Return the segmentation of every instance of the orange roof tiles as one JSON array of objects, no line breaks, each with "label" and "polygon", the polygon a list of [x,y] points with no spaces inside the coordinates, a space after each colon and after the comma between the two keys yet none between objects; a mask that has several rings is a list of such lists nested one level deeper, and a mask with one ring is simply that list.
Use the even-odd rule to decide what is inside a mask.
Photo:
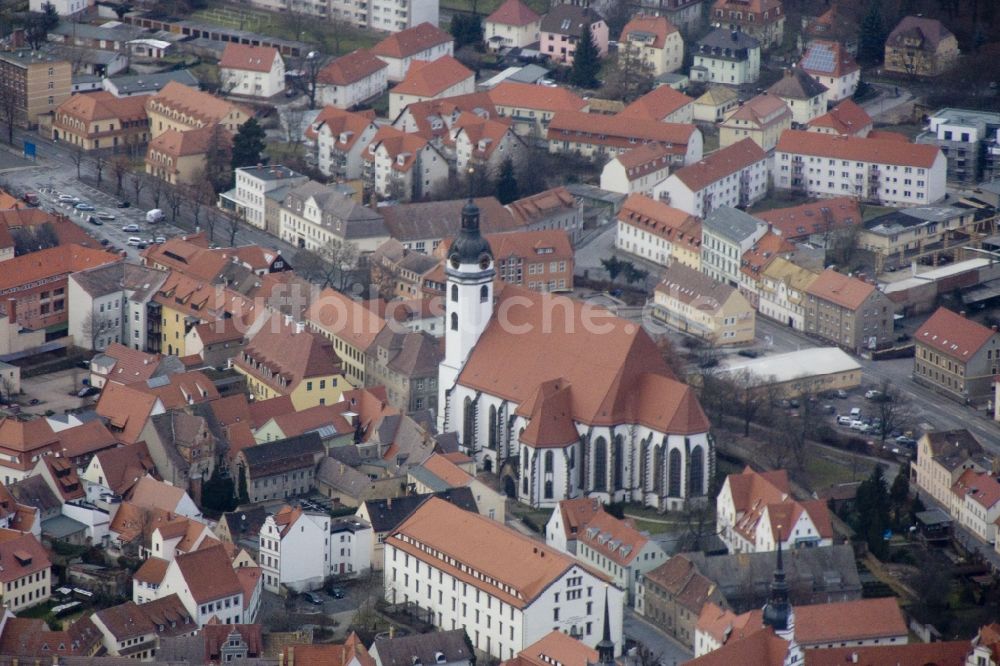
[{"label": "orange roof tiles", "polygon": [[666,239],[676,244],[684,245],[693,250],[697,250],[701,245],[702,229],[701,221],[697,217],[641,194],[632,194],[624,202],[617,218],[621,222]]},{"label": "orange roof tiles", "polygon": [[397,32],[390,35],[374,46],[371,50],[375,55],[396,58],[407,58],[418,54],[435,46],[447,43],[452,41],[452,36],[446,32],[427,22],[424,22],[414,27]]},{"label": "orange roof tiles", "polygon": [[454,463],[446,459],[443,455],[437,454],[432,454],[428,459],[423,462],[422,466],[450,486],[455,488],[468,486],[474,479],[469,473],[459,467]]},{"label": "orange roof tiles", "polygon": [[833,135],[795,130],[784,130],[776,146],[776,152],[829,158],[852,161],[926,168],[930,168],[942,153],[936,145],[904,143],[890,140]]},{"label": "orange roof tiles", "polygon": [[31,534],[23,534],[14,530],[0,529],[0,561],[2,565],[0,569],[0,583],[8,584],[27,576],[48,569],[51,565],[48,554],[45,549],[35,536]]},{"label": "orange roof tiles", "polygon": [[621,566],[628,566],[646,545],[650,540],[634,528],[630,521],[620,520],[601,509],[589,520],[582,531],[578,536],[579,541],[606,558]]},{"label": "orange roof tiles", "polygon": [[[407,172],[417,163],[417,154],[429,145],[427,140],[420,136],[403,132],[391,126],[381,126],[364,154],[364,160],[373,161],[378,149],[384,149],[387,157],[392,160],[391,168],[396,171]],[[373,146],[376,152],[371,151]],[[402,161],[396,159],[403,157]]]},{"label": "orange roof tiles", "polygon": [[673,175],[688,187],[692,192],[698,192],[712,184],[753,164],[764,161],[767,156],[764,150],[749,137],[738,142],[707,155],[700,161],[677,170]]},{"label": "orange roof tiles", "polygon": [[215,132],[215,126],[207,126],[203,128],[180,131],[169,129],[161,133],[149,142],[148,153],[158,152],[176,158],[205,154],[212,142]]},{"label": "orange roof tiles", "polygon": [[556,664],[563,666],[585,666],[598,663],[598,652],[579,640],[560,631],[553,630],[534,643],[521,650],[513,660],[503,662],[501,666],[552,666]]},{"label": "orange roof tiles", "polygon": [[[619,41],[623,42],[627,41],[630,34],[636,32],[652,35],[654,39],[650,46],[661,50],[665,45],[667,36],[679,30],[664,17],[638,15],[632,18],[624,27]],[[669,88],[669,86],[661,86],[661,88]]]},{"label": "orange roof tiles", "polygon": [[[466,112],[485,119],[498,119],[498,114],[493,102],[487,93],[480,92],[412,102],[400,113],[400,118],[409,117],[415,127],[405,126],[407,130],[411,130],[429,140],[438,137],[445,137],[450,130],[450,125],[462,114]],[[399,126],[398,118],[395,125]]]},{"label": "orange roof tiles", "polygon": [[328,287],[312,303],[306,313],[306,319],[312,326],[341,339],[356,348],[366,352],[387,323],[382,318],[359,302],[333,289]]},{"label": "orange roof tiles", "polygon": [[76,94],[68,98],[56,109],[54,124],[65,126],[61,116],[67,115],[81,122],[88,123],[105,120],[119,120],[125,122],[141,121],[146,119],[145,100],[144,96],[128,96],[119,98],[107,91],[99,91],[83,94]]},{"label": "orange roof tiles", "polygon": [[520,27],[525,26],[540,20],[540,15],[535,12],[521,0],[505,0],[496,10],[485,19],[485,23],[492,23]]},{"label": "orange roof tiles", "polygon": [[791,252],[795,249],[793,245],[781,235],[768,231],[748,250],[743,254],[741,262],[741,272],[755,280],[759,278],[760,274],[765,270],[770,263],[780,256]]},{"label": "orange roof tiles", "polygon": [[25,421],[10,417],[5,417],[0,422],[0,448],[15,452],[34,452],[41,448],[58,445],[58,437],[44,417]]},{"label": "orange roof tiles", "polygon": [[446,55],[432,61],[413,61],[404,78],[397,86],[392,89],[393,94],[409,95],[421,97],[433,97],[442,93],[448,89],[474,76],[473,72],[452,56]]},{"label": "orange roof tiles", "polygon": [[669,168],[671,150],[662,145],[655,143],[648,143],[639,146],[619,155],[615,158],[625,168],[627,178],[631,181],[636,180],[654,171]]},{"label": "orange roof tiles", "polygon": [[971,498],[985,509],[989,510],[1000,501],[1000,483],[988,473],[967,468],[952,486],[951,491],[962,498]]},{"label": "orange roof tiles", "polygon": [[873,120],[865,110],[850,99],[846,99],[825,114],[809,121],[808,126],[814,128],[828,128],[841,135],[850,136],[858,136],[866,130],[870,130],[873,124]]},{"label": "orange roof tiles", "polygon": [[579,435],[573,422],[572,395],[569,387],[564,380],[555,379],[541,383],[533,395],[519,406],[517,411],[530,419],[528,425],[521,434],[520,439],[534,448],[564,447],[578,439]]},{"label": "orange roof tiles", "polygon": [[578,538],[580,533],[593,516],[602,510],[600,503],[596,498],[583,497],[567,500],[561,500],[558,504],[558,510],[560,511],[564,530],[567,540],[573,540]]},{"label": "orange roof tiles", "polygon": [[689,105],[693,105],[694,99],[668,86],[663,85],[635,100],[617,115],[621,117],[636,117],[664,121],[668,116]]},{"label": "orange roof tiles", "polygon": [[795,621],[795,640],[801,644],[824,644],[850,640],[871,640],[899,636],[905,638],[908,634],[907,626],[895,597],[856,600],[852,601],[798,606],[794,607]]},{"label": "orange roof tiles", "polygon": [[277,48],[264,46],[254,46],[229,42],[225,48],[218,64],[219,68],[233,69],[265,73],[271,72],[275,60],[280,58]]},{"label": "orange roof tiles", "polygon": [[55,277],[122,260],[121,256],[102,250],[93,249],[74,244],[68,244],[32,252],[0,263],[0,291],[19,287],[28,283]]},{"label": "orange roof tiles", "polygon": [[318,73],[317,80],[319,84],[346,86],[359,82],[373,75],[382,69],[387,68],[387,64],[378,58],[370,51],[366,49],[358,49],[327,64]]},{"label": "orange roof tiles", "polygon": [[774,209],[753,214],[755,217],[766,222],[783,237],[790,239],[800,238],[814,233],[825,234],[861,222],[861,213],[857,201],[849,197],[838,197],[788,208]]},{"label": "orange roof tiles", "polygon": [[740,120],[747,121],[753,125],[761,128],[779,124],[792,117],[792,112],[786,103],[778,96],[762,93],[744,103],[732,114],[726,118],[723,125],[742,126],[736,125],[735,121]]},{"label": "orange roof tiles", "polygon": [[159,509],[169,512],[175,511],[186,494],[183,489],[146,476],[139,480],[130,493],[129,501],[139,507],[147,509]]},{"label": "orange roof tiles", "polygon": [[929,643],[915,643],[896,645],[880,645],[858,646],[803,651],[803,666],[842,666],[849,664],[860,666],[883,666],[891,664],[893,666],[964,666],[971,649],[969,641],[955,640],[957,641],[937,641]]},{"label": "orange roof tiles", "polygon": [[483,159],[488,159],[502,144],[504,137],[510,134],[516,142],[520,140],[512,131],[510,121],[487,119],[468,112],[462,112],[453,126],[451,136],[453,142],[458,140],[459,135],[464,134],[470,143],[472,157]]},{"label": "orange roof tiles", "polygon": [[282,393],[290,393],[299,383],[307,378],[341,374],[340,360],[333,348],[332,342],[310,330],[297,330],[296,324],[286,322],[282,315],[274,314],[250,340],[244,349],[243,354],[233,359],[233,365],[239,368]]},{"label": "orange roof tiles", "polygon": [[578,111],[587,107],[587,102],[567,89],[560,87],[552,87],[508,81],[504,81],[490,90],[488,94],[495,105],[509,107],[539,110],[552,112],[565,111]]},{"label": "orange roof tiles", "polygon": [[683,123],[666,123],[651,119],[623,116],[605,116],[574,111],[560,111],[554,115],[549,124],[547,137],[549,141],[567,140],[574,142],[628,148],[634,147],[637,142],[659,142],[664,144],[676,154],[685,154],[687,145],[698,130],[694,125]]},{"label": "orange roof tiles", "polygon": [[735,664],[744,664],[756,666],[783,666],[788,655],[789,645],[788,641],[778,637],[768,628],[760,628],[748,633],[744,639],[736,641],[731,640],[718,649],[686,662],[686,666],[731,666]]},{"label": "orange roof tiles", "polygon": [[185,85],[175,81],[170,81],[155,95],[149,97],[146,101],[147,112],[153,106],[159,105],[196,118],[203,124],[217,124],[235,111],[241,111],[248,116],[253,114],[248,113],[245,109],[222,98]]},{"label": "orange roof tiles", "polygon": [[158,585],[162,582],[168,567],[170,561],[154,556],[149,556],[143,563],[137,571],[132,576],[133,579],[147,584]]},{"label": "orange roof tiles", "polygon": [[200,550],[180,555],[174,560],[195,601],[200,604],[224,597],[241,594],[243,589],[225,549],[220,546]]},{"label": "orange roof tiles", "polygon": [[[814,76],[824,76],[841,77],[858,70],[860,67],[848,51],[838,42],[822,40],[813,40],[799,62],[800,69]],[[823,56],[814,61],[812,57],[814,51],[823,53]],[[818,68],[815,63],[823,61],[823,69]],[[828,60],[826,54],[832,54],[832,61]]]},{"label": "orange roof tiles", "polygon": [[997,338],[998,332],[941,306],[915,333],[914,339],[917,344],[924,345],[951,358],[955,358],[964,363],[969,360],[992,339]]},{"label": "orange roof tiles", "polygon": [[[431,497],[409,516],[385,542],[421,560],[427,560],[470,586],[489,590],[490,594],[517,608],[523,608],[566,572],[581,565],[567,555],[479,514],[467,511],[439,498]],[[502,588],[425,551],[415,544],[422,544],[502,584]],[[494,556],[499,552],[505,553],[501,559]]]},{"label": "orange roof tiles", "polygon": [[304,644],[286,646],[283,650],[282,655],[284,663],[299,666],[348,666],[356,659],[361,666],[375,666],[375,662],[356,634],[352,631],[343,644],[308,645]]},{"label": "orange roof tiles", "polygon": [[158,400],[157,396],[134,387],[109,382],[103,389],[95,409],[98,414],[105,418],[120,441],[130,444],[136,443]]},{"label": "orange roof tiles", "polygon": [[826,269],[807,289],[807,293],[820,299],[828,301],[851,310],[857,310],[872,294],[876,289],[875,285],[868,283],[856,278],[841,274],[831,269]]}]

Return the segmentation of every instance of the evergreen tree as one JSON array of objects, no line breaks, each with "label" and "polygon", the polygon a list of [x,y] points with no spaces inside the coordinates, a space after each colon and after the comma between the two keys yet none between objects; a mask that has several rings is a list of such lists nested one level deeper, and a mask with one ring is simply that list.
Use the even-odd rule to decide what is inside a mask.
[{"label": "evergreen tree", "polygon": [[515,174],[513,160],[508,156],[502,163],[496,187],[496,196],[502,205],[506,205],[518,199],[519,198],[518,185]]},{"label": "evergreen tree", "polygon": [[42,18],[41,23],[46,32],[50,32],[58,26],[60,22],[60,17],[54,5],[49,2],[45,2],[42,6]]},{"label": "evergreen tree", "polygon": [[455,42],[455,51],[466,45],[479,45],[483,40],[484,34],[481,17],[477,15],[457,13],[453,16],[451,23],[450,30]]},{"label": "evergreen tree", "polygon": [[261,155],[265,149],[265,131],[254,118],[250,118],[240,128],[233,139],[231,161],[233,169],[258,165],[262,160]]},{"label": "evergreen tree", "polygon": [[881,10],[881,0],[871,0],[868,11],[861,21],[858,51],[858,59],[861,63],[870,65],[879,63],[883,58],[887,34]]},{"label": "evergreen tree", "polygon": [[885,479],[882,465],[876,465],[868,478],[859,485],[855,501],[856,517],[856,531],[866,542],[870,552],[880,559],[884,558],[888,552],[888,543],[884,538],[884,533],[890,526],[890,498],[888,485]]},{"label": "evergreen tree", "polygon": [[592,33],[590,22],[584,26],[583,32],[576,46],[570,77],[570,82],[574,85],[586,88],[595,88],[598,84],[597,76],[601,67],[600,54]]},{"label": "evergreen tree", "polygon": [[249,502],[247,486],[247,481],[245,468],[241,465],[238,471],[237,500],[239,504],[245,504]]}]

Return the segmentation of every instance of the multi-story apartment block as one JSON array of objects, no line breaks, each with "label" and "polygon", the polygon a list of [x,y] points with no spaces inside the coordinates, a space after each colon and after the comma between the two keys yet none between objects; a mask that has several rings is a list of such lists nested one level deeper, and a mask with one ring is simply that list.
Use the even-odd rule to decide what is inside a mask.
[{"label": "multi-story apartment block", "polygon": [[[464,510],[433,496],[418,507],[385,541],[384,596],[389,603],[412,603],[440,630],[464,628],[474,647],[498,659],[509,659],[554,629],[565,632],[593,648],[601,638],[601,629],[607,621],[614,645],[622,645],[623,591],[568,556],[480,514]],[[466,537],[475,533],[474,541]]]},{"label": "multi-story apartment block", "polygon": [[149,138],[148,119],[143,97],[129,97],[119,98],[105,91],[74,95],[61,104],[56,111],[52,125],[52,139],[61,140],[87,150],[124,148],[132,151],[145,144]]},{"label": "multi-story apartment block", "polygon": [[927,130],[917,137],[916,142],[938,146],[947,159],[947,180],[965,185],[974,185],[982,181],[988,181],[1000,176],[1000,154],[997,149],[1000,132],[1000,113],[996,112],[949,108],[944,108],[930,116]]},{"label": "multi-story apartment block", "polygon": [[[389,82],[395,83],[404,79],[413,61],[432,61],[447,55],[454,55],[454,43],[451,35],[437,27],[437,2],[428,3],[410,0],[413,5],[433,5],[434,20],[423,19],[401,27],[391,26],[384,29],[396,31],[371,48],[371,52],[388,65],[387,77]],[[392,9],[387,13],[394,14],[401,9],[397,7]],[[376,0],[388,4],[388,0]],[[393,4],[400,4],[393,0]]]},{"label": "multi-story apartment block", "polygon": [[0,95],[6,100],[13,100],[14,122],[18,127],[37,128],[41,116],[53,114],[62,103],[70,97],[72,89],[72,64],[68,61],[32,50],[24,49],[14,51],[0,52]]},{"label": "multi-story apartment block", "polygon": [[649,118],[662,122],[677,123],[691,123],[694,119],[694,100],[686,95],[667,85],[662,85],[637,99],[623,109],[618,115],[626,117]]},{"label": "multi-story apartment block", "polygon": [[675,71],[681,67],[684,55],[684,42],[679,30],[663,16],[640,16],[633,17],[624,27],[619,41],[620,45],[633,50],[638,57],[649,65],[656,76]]},{"label": "multi-story apartment block", "polygon": [[667,557],[662,545],[636,529],[631,521],[618,519],[600,508],[580,531],[577,536],[576,558],[599,571],[612,580],[615,586],[624,590],[626,603],[634,607],[636,603],[636,588],[643,575],[665,562]]},{"label": "multi-story apartment block", "polygon": [[542,18],[540,29],[540,51],[554,62],[572,66],[575,51],[585,29],[589,28],[594,43],[601,57],[607,55],[609,38],[608,25],[598,13],[590,8],[573,4],[557,4]]},{"label": "multi-story apartment block", "polygon": [[470,168],[483,173],[492,178],[498,177],[505,161],[510,160],[515,168],[521,168],[524,164],[528,148],[525,142],[513,129],[511,120],[496,120],[486,119],[472,113],[463,112],[449,130],[449,138],[454,148],[455,164],[458,173],[467,173]]},{"label": "multi-story apartment block", "polygon": [[991,471],[987,472],[967,469],[960,476],[952,488],[952,496],[951,512],[954,519],[982,541],[995,546],[998,528],[997,521],[1000,517],[1000,484]]},{"label": "multi-story apartment block", "polygon": [[288,190],[309,182],[309,178],[281,165],[260,166],[243,167],[235,169],[235,188],[220,196],[220,207],[231,208],[242,220],[255,227],[266,230],[279,236],[280,219],[268,219],[269,200],[282,201]]},{"label": "multi-story apartment block", "polygon": [[771,153],[777,144],[783,132],[791,128],[793,116],[791,111],[781,98],[764,93],[749,100],[729,115],[720,125],[720,147],[727,147],[749,137],[766,152]]},{"label": "multi-story apartment block", "polygon": [[362,178],[363,168],[363,154],[379,128],[374,122],[374,111],[352,113],[332,106],[325,106],[307,132],[307,138],[315,137],[317,153],[317,165],[321,172],[337,181],[355,180]]},{"label": "multi-story apartment block", "polygon": [[276,48],[265,46],[254,46],[229,42],[226,46],[218,64],[219,68],[220,88],[224,93],[244,97],[269,98],[281,93],[285,88],[285,67],[283,59]]},{"label": "multi-story apartment block", "polygon": [[359,204],[353,198],[336,187],[309,181],[289,190],[281,206],[279,220],[280,237],[296,247],[314,250],[331,242],[353,242],[361,252],[371,252],[387,239],[388,235],[382,216],[377,212]]},{"label": "multi-story apartment block", "polygon": [[716,209],[705,218],[702,224],[702,234],[700,270],[716,280],[727,283],[735,287],[739,286],[741,279],[741,267],[743,255],[766,233],[768,228],[766,224],[735,208],[723,206]]},{"label": "multi-story apartment block", "polygon": [[679,169],[653,189],[653,196],[667,204],[695,216],[704,217],[720,206],[747,208],[764,197],[767,191],[768,181],[767,155],[752,139],[746,138],[739,142],[710,154],[697,163]]},{"label": "multi-story apartment block", "polygon": [[390,126],[383,126],[377,132],[363,154],[363,174],[366,194],[374,194],[385,199],[404,201],[416,200],[429,196],[447,184],[449,169],[447,161],[440,150],[419,135],[404,133]]},{"label": "multi-story apartment block", "polygon": [[615,244],[616,249],[638,256],[646,260],[662,266],[679,263],[695,270],[700,270],[702,233],[700,220],[696,217],[643,195],[631,195],[624,203],[617,217],[617,226]]},{"label": "multi-story apartment block", "polygon": [[919,206],[895,211],[867,220],[858,238],[858,246],[873,253],[877,272],[908,267],[914,260],[929,260],[935,264],[942,255],[953,259],[955,251],[967,245],[970,234],[974,232],[977,225],[977,210],[959,203],[953,206]]},{"label": "multi-story apartment block", "polygon": [[573,111],[585,112],[589,110],[589,103],[572,92],[562,87],[553,87],[508,81],[504,81],[490,90],[488,94],[500,117],[507,117],[514,121],[515,131],[519,134],[545,138],[550,123],[556,112]]},{"label": "multi-story apartment block", "polygon": [[932,77],[937,76],[949,70],[956,64],[959,54],[957,39],[939,20],[917,16],[905,16],[890,33],[885,44],[884,67],[887,71],[910,76]]},{"label": "multi-story apartment block", "polygon": [[759,41],[764,49],[780,46],[784,36],[785,16],[781,0],[715,0],[711,13],[711,22],[714,27],[720,27],[730,31],[744,31]]},{"label": "multi-story apartment block", "polygon": [[330,516],[324,513],[306,512],[300,507],[285,505],[274,514],[267,517],[259,532],[259,564],[262,570],[264,589],[277,594],[282,585],[295,592],[320,588],[329,574],[330,568],[329,556]]},{"label": "multi-story apartment block", "polygon": [[1000,333],[941,306],[914,334],[915,350],[913,377],[915,382],[931,387],[960,402],[978,404],[992,397],[995,378],[1000,372]]},{"label": "multi-story apartment block", "polygon": [[0,529],[0,561],[4,562],[0,574],[0,599],[8,612],[18,612],[48,601],[51,595],[52,584],[51,565],[47,552],[35,535],[8,529]]},{"label": "multi-story apartment block", "polygon": [[803,126],[807,124],[813,119],[827,112],[827,97],[828,89],[811,75],[800,68],[791,68],[784,71],[784,76],[767,89],[768,94],[779,98],[786,103],[791,110],[793,122]]},{"label": "multi-story apartment block", "polygon": [[694,51],[694,63],[689,74],[692,80],[737,86],[756,82],[760,74],[761,45],[759,41],[745,32],[720,28],[716,28],[700,39],[696,44]]},{"label": "multi-story apartment block", "polygon": [[213,126],[182,131],[171,129],[161,132],[150,141],[145,158],[145,173],[173,185],[193,183],[206,178],[207,156],[213,144],[228,144],[230,138],[221,130]]},{"label": "multi-story apartment block", "polygon": [[67,283],[68,319],[68,331],[76,346],[96,351],[103,350],[116,342],[135,350],[147,351],[150,338],[159,339],[158,326],[154,331],[152,323],[159,324],[159,316],[150,316],[152,299],[167,278],[167,272],[126,262],[117,262],[80,271],[70,275]]},{"label": "multi-story apartment block", "polygon": [[693,164],[702,159],[703,138],[699,129],[692,124],[664,123],[657,120],[566,111],[557,113],[550,121],[547,136],[549,153],[576,153],[586,157],[603,161],[608,157],[624,153],[641,143],[659,143],[671,151],[671,164],[677,166]]},{"label": "multi-story apartment block", "polygon": [[[368,49],[359,49],[332,61],[323,67],[317,75],[317,102],[342,109],[348,109],[379,96],[387,90],[388,84],[387,74],[389,67],[386,62],[374,55]],[[314,125],[322,121],[318,117]]]},{"label": "multi-story apartment block", "polygon": [[154,138],[169,130],[180,132],[219,125],[230,133],[235,133],[243,123],[253,115],[244,108],[223,99],[175,81],[170,81],[156,94],[146,98],[146,109],[149,119],[150,135]]},{"label": "multi-story apartment block", "polygon": [[846,137],[792,130],[786,130],[777,144],[774,160],[773,182],[776,189],[801,191],[817,197],[852,196],[882,205],[909,206],[933,203],[945,197],[946,159],[938,147],[903,142],[899,140]]},{"label": "multi-story apartment block", "polygon": [[653,193],[653,188],[667,178],[670,172],[670,150],[660,144],[644,144],[610,159],[602,169],[600,185],[602,189],[627,195],[636,193],[649,196]]},{"label": "multi-story apartment block", "polygon": [[716,280],[701,272],[677,262],[662,271],[662,281],[655,287],[652,313],[653,317],[682,332],[700,338],[712,346],[720,346],[752,343],[755,336],[755,312],[752,306],[737,288]]},{"label": "multi-story apartment block", "polygon": [[390,91],[389,106],[389,118],[396,119],[405,107],[413,103],[475,93],[475,74],[452,56],[445,55],[433,61],[414,61],[403,79]]},{"label": "multi-story apartment block", "polygon": [[484,20],[484,37],[491,51],[498,51],[505,48],[525,47],[539,41],[539,36],[541,17],[521,0],[507,0]]},{"label": "multi-story apartment block", "polygon": [[853,277],[841,274],[832,269],[827,269],[806,288],[805,331],[856,353],[882,348],[893,342],[893,318],[895,307],[892,301],[874,285]]},{"label": "multi-story apartment block", "polygon": [[982,445],[970,431],[963,429],[948,431],[931,431],[926,433],[918,440],[914,470],[916,485],[946,509],[950,509],[953,496],[952,489],[959,478],[965,471],[992,472],[995,468],[994,458],[986,452]]},{"label": "multi-story apartment block", "polygon": [[331,288],[325,288],[310,305],[305,317],[311,329],[333,343],[333,347],[343,366],[345,378],[355,387],[372,385],[366,375],[366,360],[369,349],[376,337],[386,325],[385,321],[362,303]]}]

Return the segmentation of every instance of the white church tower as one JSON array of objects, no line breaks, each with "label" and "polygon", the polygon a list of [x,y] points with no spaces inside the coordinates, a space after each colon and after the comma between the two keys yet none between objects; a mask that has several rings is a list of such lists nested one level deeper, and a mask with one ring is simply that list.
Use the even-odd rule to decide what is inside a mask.
[{"label": "white church tower", "polygon": [[489,243],[479,232],[480,212],[471,197],[462,210],[460,235],[451,243],[445,271],[446,275],[445,356],[439,367],[438,388],[438,428],[440,432],[459,429],[457,406],[450,403],[449,396],[470,353],[489,322],[493,312],[493,293],[495,272],[494,259]]}]

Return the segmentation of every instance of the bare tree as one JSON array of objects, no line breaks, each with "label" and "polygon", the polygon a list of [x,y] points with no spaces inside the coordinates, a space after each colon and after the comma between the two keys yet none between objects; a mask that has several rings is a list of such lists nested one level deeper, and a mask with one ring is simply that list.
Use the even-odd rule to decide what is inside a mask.
[{"label": "bare tree", "polygon": [[358,266],[360,255],[358,246],[352,242],[335,238],[331,238],[328,242],[318,248],[317,253],[320,258],[331,265],[338,276],[338,287],[342,292],[346,287],[351,274]]},{"label": "bare tree", "polygon": [[120,196],[123,191],[124,178],[129,171],[130,167],[127,157],[120,155],[115,155],[111,161],[111,167],[116,183],[116,195]]},{"label": "bare tree", "polygon": [[727,377],[730,388],[729,395],[730,413],[740,418],[744,427],[744,436],[750,436],[750,426],[760,413],[770,405],[770,394],[767,388],[771,383],[768,379],[748,370],[741,370],[731,374]]},{"label": "bare tree", "polygon": [[888,379],[883,379],[879,389],[879,394],[874,398],[876,414],[880,421],[880,440],[884,443],[888,435],[896,429],[902,429],[909,425],[913,417],[910,401],[900,389]]},{"label": "bare tree", "polygon": [[234,246],[235,244],[236,236],[245,220],[245,209],[241,208],[237,208],[235,212],[227,217],[227,229],[229,233],[229,245]]},{"label": "bare tree", "polygon": [[77,179],[80,179],[81,175],[81,166],[83,162],[85,154],[82,147],[78,145],[74,145],[70,152],[70,158],[72,162],[76,167]]},{"label": "bare tree", "polygon": [[97,339],[99,332],[99,327],[96,321],[92,310],[85,314],[80,326],[82,340],[80,341],[89,345],[86,349],[93,350],[97,350]]},{"label": "bare tree", "polygon": [[284,108],[281,118],[282,128],[286,142],[291,145],[294,155],[298,155],[302,147],[303,133],[303,121],[305,117],[306,108],[298,106],[289,106]]},{"label": "bare tree", "polygon": [[153,207],[159,209],[160,205],[167,183],[158,177],[153,176],[150,180],[150,191],[153,202]]},{"label": "bare tree", "polygon": [[9,402],[12,400],[14,392],[14,386],[13,379],[5,373],[0,375],[0,396],[5,402]]},{"label": "bare tree", "polygon": [[650,91],[655,83],[655,72],[653,66],[646,60],[642,56],[639,48],[627,42],[622,42],[606,77],[604,93],[609,98],[630,102]]},{"label": "bare tree", "polygon": [[181,187],[167,185],[165,194],[166,202],[171,212],[171,221],[176,223],[181,208],[186,199],[183,191]]},{"label": "bare tree", "polygon": [[214,241],[215,229],[219,220],[219,216],[216,210],[212,208],[207,208],[205,212],[205,226],[208,232],[209,241]]},{"label": "bare tree", "polygon": [[319,75],[321,71],[326,63],[327,59],[317,51],[310,51],[301,59],[298,69],[302,72],[299,82],[300,87],[307,96],[309,101],[309,109],[315,109]]},{"label": "bare tree", "polygon": [[134,204],[137,206],[141,206],[140,196],[142,191],[146,186],[147,176],[143,173],[134,173],[133,175],[132,184],[134,196]]},{"label": "bare tree", "polygon": [[6,126],[8,143],[14,145],[14,129],[17,122],[20,109],[19,97],[12,88],[11,86],[2,86],[0,89],[0,118]]},{"label": "bare tree", "polygon": [[107,165],[107,159],[101,151],[96,151],[94,158],[94,166],[97,178],[96,181],[98,187],[100,187],[102,180],[102,175],[104,170]]}]

